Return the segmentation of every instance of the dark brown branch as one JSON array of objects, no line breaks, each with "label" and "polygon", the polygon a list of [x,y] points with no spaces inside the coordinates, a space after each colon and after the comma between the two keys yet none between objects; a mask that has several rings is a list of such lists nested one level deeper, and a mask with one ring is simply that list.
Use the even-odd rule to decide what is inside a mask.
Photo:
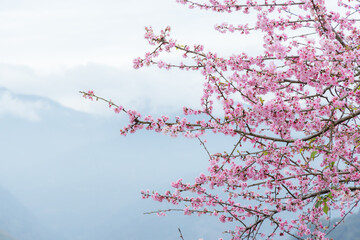
[{"label": "dark brown branch", "polygon": [[[307,137],[302,138],[301,140],[303,141],[307,141],[317,137],[323,134],[329,130],[329,129],[334,127],[346,121],[356,117],[356,116],[360,115],[360,110],[357,111],[348,115],[347,116],[340,119],[325,127],[320,131],[314,134]],[[239,134],[246,135],[247,135],[263,139],[287,143],[292,143],[296,141],[298,139],[287,139],[265,136],[266,135],[261,135],[249,132],[245,132],[240,130],[235,130],[233,131]],[[96,100],[100,99],[101,100],[108,103],[110,105],[115,107],[119,107],[118,105],[108,100],[98,96],[82,91],[78,91],[81,93],[85,96],[89,96],[95,98]],[[200,124],[187,124],[187,127],[199,127],[201,128],[197,130],[212,129],[214,129],[211,127],[207,127],[203,128]],[[138,120],[137,119],[136,124],[152,125],[151,124],[151,122]],[[172,126],[177,124],[179,123],[164,123],[168,126]],[[127,112],[124,108],[122,111]]]},{"label": "dark brown branch", "polygon": [[[301,198],[301,200],[305,200],[311,198],[322,195],[329,193],[332,190],[328,189],[324,189],[324,190],[305,195]],[[360,190],[360,186],[358,187],[350,187],[348,188],[351,192],[352,191]]]},{"label": "dark brown branch", "polygon": [[182,233],[179,227],[178,230],[180,234],[180,238],[183,240],[184,240]]}]

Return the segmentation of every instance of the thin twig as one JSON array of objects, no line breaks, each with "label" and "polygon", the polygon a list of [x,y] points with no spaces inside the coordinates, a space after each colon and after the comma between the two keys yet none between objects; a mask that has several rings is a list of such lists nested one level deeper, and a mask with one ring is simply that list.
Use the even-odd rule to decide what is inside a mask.
[{"label": "thin twig", "polygon": [[182,233],[179,227],[178,230],[180,234],[180,238],[183,240],[184,240]]},{"label": "thin twig", "polygon": [[205,144],[204,141],[201,140],[199,136],[198,139],[200,142],[200,143],[204,148],[208,155],[211,160],[212,160],[212,157]]}]

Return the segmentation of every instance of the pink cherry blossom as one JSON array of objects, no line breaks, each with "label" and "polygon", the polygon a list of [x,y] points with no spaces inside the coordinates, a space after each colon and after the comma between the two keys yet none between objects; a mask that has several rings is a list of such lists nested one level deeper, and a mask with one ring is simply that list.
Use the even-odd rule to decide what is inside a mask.
[{"label": "pink cherry blossom", "polygon": [[[209,165],[206,173],[201,173],[193,182],[187,183],[180,179],[170,184],[173,190],[164,193],[141,191],[142,197],[173,204],[186,215],[209,215],[217,218],[224,223],[232,222],[231,226],[235,226],[227,231],[232,239],[279,239],[282,235],[299,239],[328,239],[327,233],[337,226],[326,226],[323,220],[329,221],[336,214],[346,218],[360,201],[360,127],[359,123],[360,107],[360,30],[358,22],[360,4],[354,0],[338,0],[336,10],[330,10],[324,0],[273,0],[269,1],[211,0],[206,1],[176,0],[181,4],[193,8],[223,13],[257,14],[255,22],[221,23],[215,26],[216,32],[249,35],[259,31],[263,37],[263,43],[259,48],[260,55],[254,57],[245,50],[226,57],[205,49],[204,45],[180,43],[170,36],[170,26],[157,33],[150,27],[145,27],[145,38],[153,49],[134,61],[134,69],[153,65],[169,70],[176,68],[197,71],[204,82],[200,109],[182,107],[183,115],[171,119],[165,115],[159,117],[143,116],[135,110],[127,109],[101,97],[95,95],[93,91],[82,92],[85,98],[106,101],[117,113],[124,112],[129,117],[129,124],[120,131],[123,136],[144,129],[176,137],[180,135],[190,138],[198,138],[208,155]],[[235,143],[223,152],[212,153],[201,137],[208,133],[231,136]],[[186,60],[168,63],[163,56],[175,50],[180,51]],[[214,113],[214,103],[220,106],[221,113]],[[267,232],[263,226],[272,226],[273,232]],[[161,215],[174,209],[157,211]]]}]

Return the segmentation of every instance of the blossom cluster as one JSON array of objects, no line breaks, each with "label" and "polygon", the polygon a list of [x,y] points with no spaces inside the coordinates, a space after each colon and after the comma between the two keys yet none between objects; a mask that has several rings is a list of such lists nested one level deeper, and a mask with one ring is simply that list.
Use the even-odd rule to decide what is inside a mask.
[{"label": "blossom cluster", "polygon": [[[175,68],[198,71],[204,79],[203,92],[200,109],[183,108],[183,115],[175,118],[144,116],[133,110],[128,110],[105,99],[116,113],[125,112],[129,118],[129,124],[120,131],[124,135],[145,129],[163,133],[174,137],[180,135],[191,138],[197,138],[209,132],[230,136],[235,140],[232,151],[209,154],[208,173],[202,173],[191,183],[184,183],[182,179],[171,184],[173,190],[163,193],[142,191],[143,198],[151,198],[157,201],[166,201],[181,207],[185,215],[209,215],[217,217],[221,223],[236,222],[236,227],[228,231],[233,239],[276,239],[280,236],[291,236],[297,239],[325,239],[335,226],[328,225],[323,219],[330,220],[330,213],[339,213],[344,219],[360,202],[360,127],[359,123],[360,107],[360,29],[354,16],[359,16],[360,4],[353,0],[337,1],[339,12],[329,10],[324,0],[273,0],[269,1],[211,0],[203,3],[187,0],[176,0],[189,7],[228,13],[236,11],[246,14],[253,12],[257,14],[256,22],[241,23],[237,25],[225,23],[214,26],[221,33],[229,32],[250,35],[254,32],[261,32],[263,36],[262,54],[254,57],[245,52],[225,58],[214,52],[206,51],[203,45],[182,45],[170,37],[170,26],[157,35],[151,27],[146,28],[145,38],[154,49],[143,57],[134,60],[134,68],[154,65],[162,69]],[[169,53],[175,50],[180,51],[189,63],[169,63],[160,58],[161,54]],[[83,94],[89,99],[100,99],[92,91]],[[214,102],[221,106],[221,111],[214,111]],[[263,226],[271,224],[273,231],[269,232]],[[167,211],[159,211],[160,216]]]}]

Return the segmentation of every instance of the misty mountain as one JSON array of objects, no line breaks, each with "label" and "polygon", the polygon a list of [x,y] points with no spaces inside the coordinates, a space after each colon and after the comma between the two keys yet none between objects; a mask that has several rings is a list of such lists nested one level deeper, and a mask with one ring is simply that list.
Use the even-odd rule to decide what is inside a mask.
[{"label": "misty mountain", "polygon": [[[328,227],[329,229],[333,229],[333,230],[325,236],[328,238],[334,240],[359,240],[360,238],[360,227],[359,229],[360,221],[360,212],[359,212],[347,216],[341,223],[337,225],[335,229],[334,230],[333,227],[338,222],[342,220],[342,218],[332,218],[331,222],[323,220],[323,225]],[[294,236],[289,238],[289,240],[295,240]]]},{"label": "misty mountain", "polygon": [[0,240],[16,240],[16,239],[12,237],[8,234],[3,231],[0,231]]},{"label": "misty mountain", "polygon": [[[356,240],[360,239],[360,227],[359,229],[360,221],[360,214],[358,213],[351,215],[346,217],[344,222],[341,223],[327,236],[334,239],[335,240],[339,239],[344,240]],[[332,226],[337,222],[341,220],[340,218],[337,218],[332,221],[331,222],[330,226]]]},{"label": "misty mountain", "polygon": [[11,194],[3,188],[0,187],[0,240],[37,240],[60,239],[51,236],[48,232],[45,227],[41,225],[34,215],[25,207]]},{"label": "misty mountain", "polygon": [[117,212],[110,218],[103,222],[98,232],[88,239],[94,240],[98,240],[102,239],[107,240],[130,239],[140,240],[153,239],[173,239],[175,240],[180,239],[179,227],[185,240],[193,239],[194,240],[202,239],[211,240],[216,240],[220,238],[229,239],[229,234],[223,234],[224,231],[229,230],[232,226],[228,224],[224,224],[219,221],[217,217],[190,215],[192,216],[185,216],[182,211],[168,212],[166,216],[157,216],[157,214],[144,214],[145,212],[149,212],[160,209],[179,208],[178,207],[163,203],[156,203],[152,200],[143,200],[127,206]]},{"label": "misty mountain", "polygon": [[[159,217],[155,215],[145,215],[142,213],[161,209],[174,208],[174,206],[157,203],[151,200],[141,200],[140,190],[147,189],[163,191],[171,189],[170,182],[182,178],[186,181],[190,181],[201,172],[206,172],[208,157],[196,139],[173,138],[146,131],[124,137],[119,134],[119,129],[126,124],[126,117],[120,115],[102,116],[91,115],[66,108],[46,98],[30,95],[22,95],[0,88],[0,163],[0,185],[9,190],[12,194],[0,188],[0,240],[111,240],[132,239],[137,240],[154,239],[158,240],[179,239],[178,227],[186,240],[203,238],[209,240],[229,237],[221,233],[231,228],[226,224],[222,224],[215,218],[191,216],[184,216],[182,212],[168,213],[166,217]],[[337,239],[356,239],[358,229],[356,226],[360,218],[356,213],[330,235]],[[208,148],[212,152],[233,148],[232,139],[224,137],[220,142],[217,135],[216,140],[208,138]]]}]

